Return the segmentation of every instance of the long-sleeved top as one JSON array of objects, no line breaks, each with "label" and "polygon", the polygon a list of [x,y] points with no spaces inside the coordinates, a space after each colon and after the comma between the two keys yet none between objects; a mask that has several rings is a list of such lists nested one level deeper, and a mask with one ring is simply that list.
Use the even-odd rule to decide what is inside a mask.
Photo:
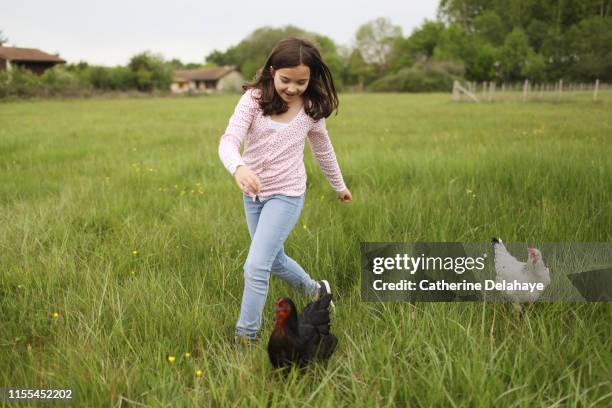
[{"label": "long-sleeved top", "polygon": [[[295,117],[283,128],[275,127],[270,116],[265,116],[256,99],[260,94],[258,89],[249,89],[242,96],[220,141],[219,148],[219,157],[228,171],[233,175],[238,165],[246,165],[259,177],[261,184],[260,192],[257,196],[263,200],[275,194],[283,194],[289,196],[300,196],[306,191],[306,173],[304,163],[305,140],[308,138],[314,157],[335,191],[340,192],[346,188],[325,124],[325,119],[315,120],[308,116],[302,107]],[[241,157],[240,146],[244,146],[244,151]]]}]

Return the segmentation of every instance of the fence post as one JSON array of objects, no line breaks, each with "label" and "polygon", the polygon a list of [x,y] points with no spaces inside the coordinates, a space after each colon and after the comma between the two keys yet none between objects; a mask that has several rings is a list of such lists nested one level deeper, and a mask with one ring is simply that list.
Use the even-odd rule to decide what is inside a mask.
[{"label": "fence post", "polygon": [[493,101],[493,95],[495,91],[496,84],[495,81],[490,81],[489,84],[488,100],[491,101]]},{"label": "fence post", "polygon": [[[461,95],[459,94],[463,93],[475,102],[479,101],[475,94],[471,92],[467,89],[463,88],[458,81],[454,81],[453,90],[453,100],[459,100],[461,99]],[[469,81],[466,86],[469,88]]]},{"label": "fence post", "polygon": [[528,91],[529,85],[529,80],[526,79],[523,86],[523,102],[526,102],[527,100]]},{"label": "fence post", "polygon": [[562,96],[563,90],[563,81],[561,78],[559,81],[559,89],[558,98],[560,101]]},{"label": "fence post", "polygon": [[597,79],[595,83],[595,86],[593,98],[594,101],[597,101],[599,88],[599,79]]},{"label": "fence post", "polygon": [[458,85],[459,85],[457,80],[453,81],[452,100],[457,102],[461,100],[461,97]]}]

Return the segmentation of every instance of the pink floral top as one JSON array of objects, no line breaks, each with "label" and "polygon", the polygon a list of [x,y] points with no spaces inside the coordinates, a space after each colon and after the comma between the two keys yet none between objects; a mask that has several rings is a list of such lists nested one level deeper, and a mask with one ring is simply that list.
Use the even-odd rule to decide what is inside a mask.
[{"label": "pink floral top", "polygon": [[[260,199],[265,199],[275,194],[294,196],[302,195],[306,189],[306,173],[304,163],[304,149],[306,137],[308,139],[314,156],[335,191],[344,191],[346,187],[323,119],[316,121],[307,115],[303,107],[288,125],[278,129],[274,127],[270,116],[265,116],[256,99],[260,90],[250,89],[243,94],[219,143],[219,156],[227,170],[233,175],[238,165],[245,165],[257,174],[261,182]],[[240,146],[244,145],[244,153],[240,154]]]}]

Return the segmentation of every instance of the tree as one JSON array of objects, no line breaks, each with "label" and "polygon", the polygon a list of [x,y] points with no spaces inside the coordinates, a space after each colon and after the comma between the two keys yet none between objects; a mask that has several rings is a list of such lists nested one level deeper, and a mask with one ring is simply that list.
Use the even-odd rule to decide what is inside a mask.
[{"label": "tree", "polygon": [[164,61],[162,56],[158,54],[153,54],[149,52],[143,52],[132,57],[127,67],[135,74],[136,88],[142,91],[151,91],[155,89],[160,89],[165,90],[169,88],[171,81],[171,69]]},{"label": "tree", "polygon": [[253,78],[259,68],[263,66],[267,58],[275,46],[282,40],[289,37],[297,37],[307,39],[316,44],[319,48],[325,61],[329,63],[330,67],[335,79],[340,77],[341,71],[337,66],[337,51],[336,46],[331,38],[307,31],[292,25],[279,28],[263,27],[257,29],[239,43],[230,47],[225,51],[214,50],[206,56],[206,62],[221,65],[236,65],[246,78]]},{"label": "tree", "polygon": [[462,26],[466,30],[470,31],[472,25],[473,19],[481,13],[485,8],[486,0],[441,0],[438,9],[438,18],[443,21],[450,23],[455,22]]},{"label": "tree", "polygon": [[546,65],[543,55],[530,51],[525,62],[521,72],[522,76],[528,79],[532,82],[540,82],[545,79],[546,71]]},{"label": "tree", "polygon": [[470,61],[469,76],[472,79],[483,80],[487,81],[500,79],[496,64],[498,61],[500,52],[499,49],[488,43],[484,43],[477,47],[476,48],[476,53],[473,60]]},{"label": "tree", "polygon": [[416,62],[425,61],[431,58],[439,41],[441,33],[445,30],[444,24],[440,22],[425,20],[422,25],[414,30],[408,38],[397,37],[395,41],[391,52],[389,58],[388,68],[386,73],[395,73],[404,68],[412,66]]},{"label": "tree", "polygon": [[389,58],[394,45],[398,38],[402,37],[401,28],[392,24],[391,21],[382,16],[359,27],[355,37],[356,46],[365,62],[373,65],[379,75],[383,74],[388,66]]},{"label": "tree", "polygon": [[473,46],[473,38],[471,38],[468,32],[458,23],[451,23],[444,32],[441,33],[438,43],[434,51],[434,56],[436,59],[460,62],[461,61],[467,62],[467,61],[472,59],[475,54],[475,50]]},{"label": "tree", "polygon": [[3,32],[4,31],[0,30],[0,46],[3,46],[7,41],[8,43],[8,38],[4,36]]},{"label": "tree", "polygon": [[413,58],[417,58],[418,56],[422,56],[426,58],[429,58],[433,56],[434,50],[438,43],[441,33],[444,31],[445,27],[443,23],[439,22],[425,20],[425,22],[418,28],[414,30],[408,39],[408,46]]},{"label": "tree", "polygon": [[612,81],[612,18],[604,18],[596,16],[583,20],[569,31],[566,37],[568,42],[571,55],[575,56],[576,62],[572,67],[572,71],[577,78],[588,80],[593,80],[598,78],[605,81]]},{"label": "tree", "polygon": [[350,55],[346,65],[348,74],[345,77],[348,84],[363,86],[368,84],[374,80],[376,76],[372,65],[366,63],[358,49],[354,49]]},{"label": "tree", "polygon": [[[547,80],[556,80],[561,78],[579,80],[609,77],[611,60],[608,52],[612,30],[612,0],[583,0],[577,1],[543,0],[441,0],[438,10],[439,20],[458,25],[470,36],[475,36],[481,41],[504,49],[505,65],[504,77],[516,78],[524,76],[526,72],[538,76],[545,75]],[[529,50],[522,48],[522,66],[515,65],[519,62],[514,59],[510,67],[508,58],[518,57],[518,51],[513,51],[504,45],[507,38],[516,29],[522,30],[527,41]],[[478,71],[471,67],[472,62],[465,59],[467,72]],[[523,46],[522,38],[515,33],[511,38]]]},{"label": "tree", "polygon": [[218,50],[214,50],[205,57],[205,61],[208,63],[212,63],[221,66],[226,65],[230,65],[234,64],[236,57],[227,51],[223,52]]},{"label": "tree", "polygon": [[535,19],[530,21],[526,29],[526,33],[529,39],[531,47],[537,52],[540,52],[541,48],[545,41],[547,32],[548,26],[545,22]]},{"label": "tree", "polygon": [[475,32],[483,41],[491,43],[492,45],[499,46],[503,44],[505,37],[507,33],[501,18],[494,10],[488,10],[474,18],[473,23]]},{"label": "tree", "polygon": [[409,67],[415,63],[415,60],[422,54],[416,52],[410,40],[411,36],[407,38],[398,38],[395,42],[389,57],[387,73],[395,73],[404,68]]},{"label": "tree", "polygon": [[500,59],[502,66],[502,71],[505,79],[512,80],[522,79],[524,76],[524,71],[528,57],[532,51],[529,45],[528,39],[524,31],[519,28],[515,28],[506,38],[503,46],[500,52]]},{"label": "tree", "polygon": [[465,75],[467,79],[480,81],[497,79],[501,76],[497,68],[501,50],[475,34],[471,34],[465,30],[462,26],[457,23],[452,23],[445,31],[441,33],[438,45],[434,51],[434,57],[439,60],[461,63],[465,64]]},{"label": "tree", "polygon": [[216,64],[212,64],[190,63],[183,63],[180,59],[176,58],[175,58],[171,60],[166,62],[166,63],[171,70],[179,70],[192,69],[203,68],[207,66],[217,66]]}]

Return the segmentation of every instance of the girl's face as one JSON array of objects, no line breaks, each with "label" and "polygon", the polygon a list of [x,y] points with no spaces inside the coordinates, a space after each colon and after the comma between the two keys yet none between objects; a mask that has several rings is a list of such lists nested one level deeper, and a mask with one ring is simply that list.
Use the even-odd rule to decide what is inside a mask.
[{"label": "girl's face", "polygon": [[286,103],[290,104],[298,99],[307,89],[310,77],[310,68],[303,64],[294,67],[275,70],[271,67],[270,68],[274,78],[274,82],[275,90]]}]

